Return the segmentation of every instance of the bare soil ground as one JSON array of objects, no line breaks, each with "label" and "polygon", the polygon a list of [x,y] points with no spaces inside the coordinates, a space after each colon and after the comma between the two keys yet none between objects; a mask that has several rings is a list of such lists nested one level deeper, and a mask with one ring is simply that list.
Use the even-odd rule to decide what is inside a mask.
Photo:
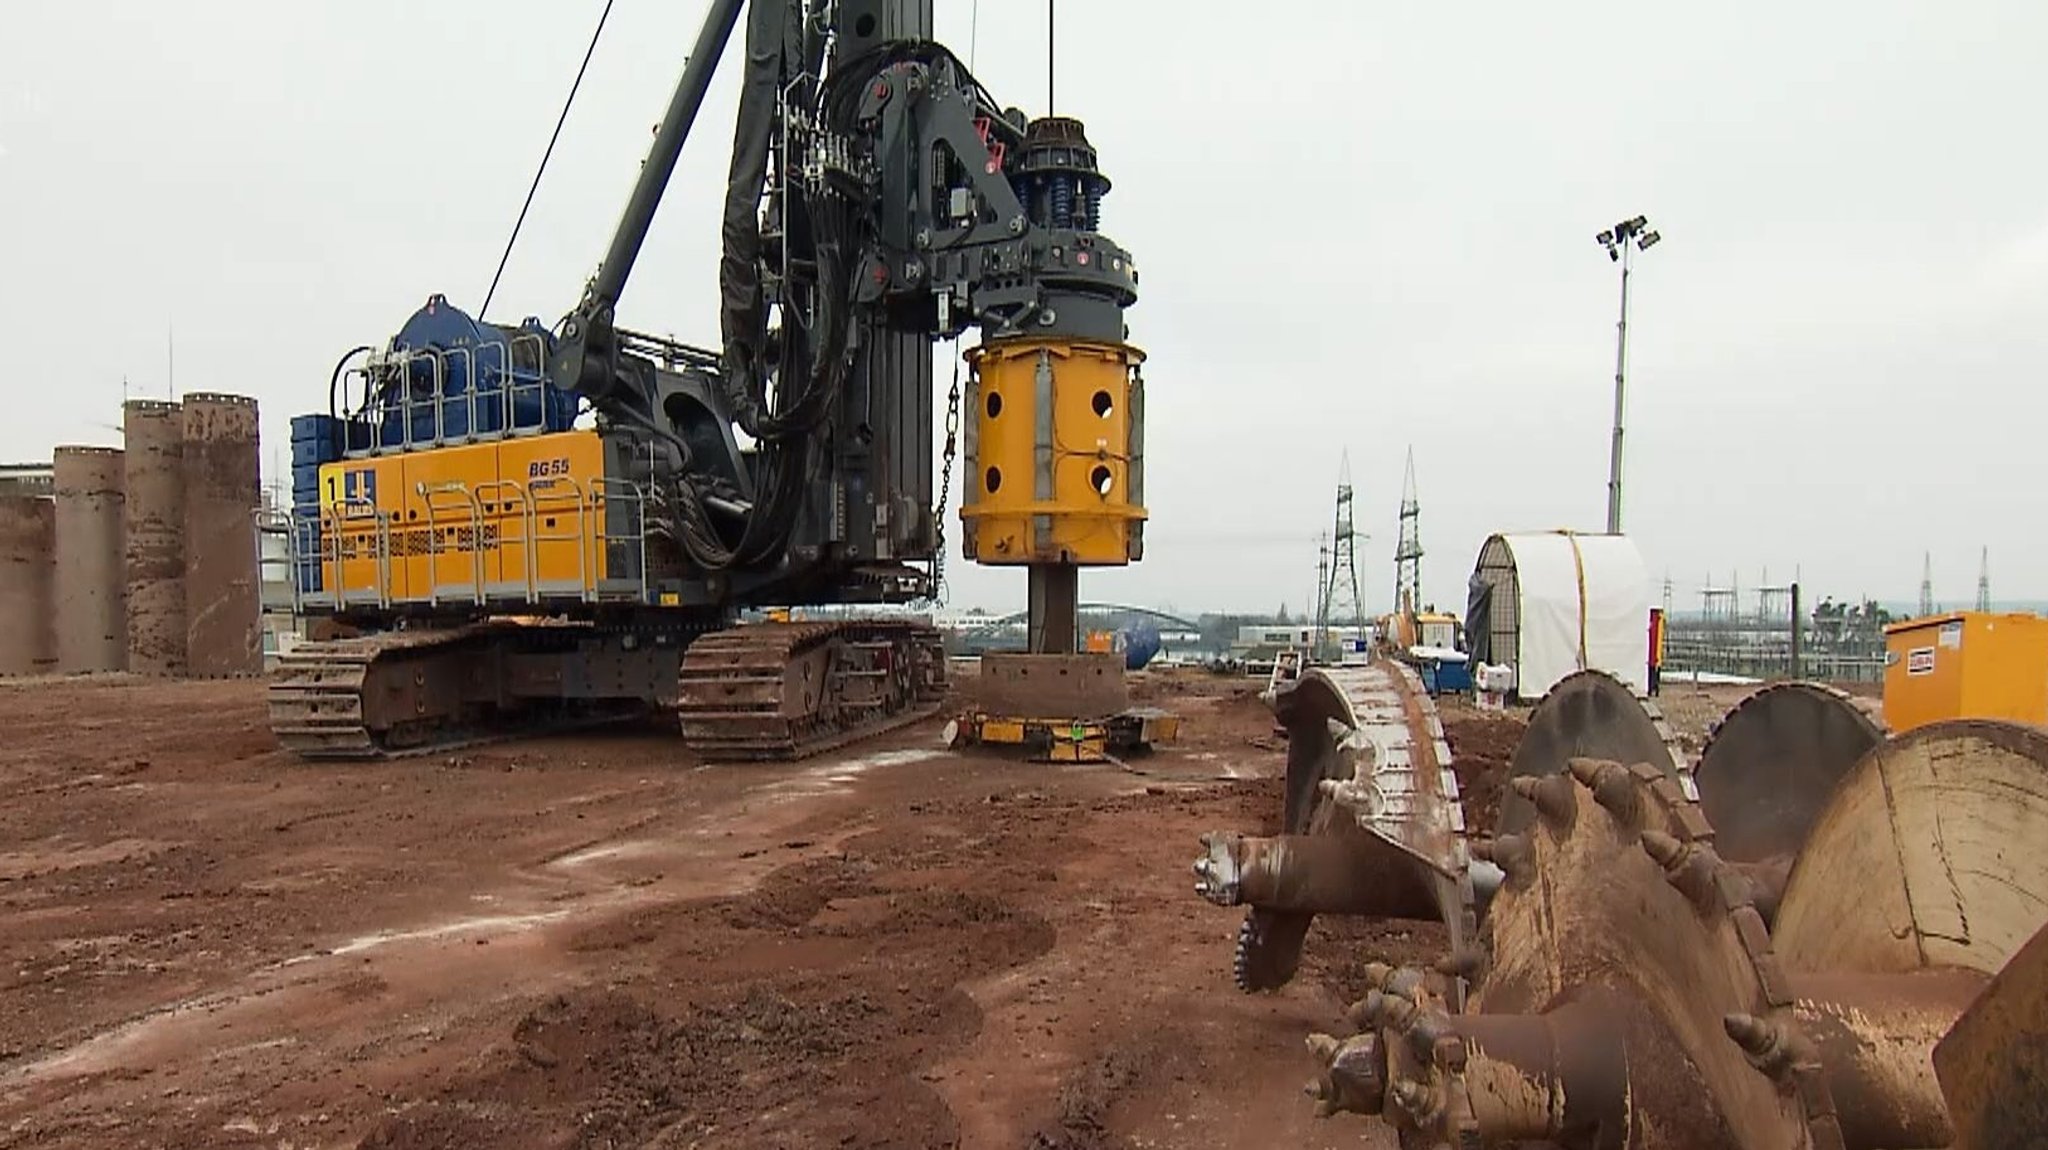
[{"label": "bare soil ground", "polygon": [[[1300,979],[1280,993],[1249,998],[1231,989],[1228,958],[1238,916],[1194,898],[1187,869],[1205,829],[1273,829],[1285,753],[1250,683],[1191,675],[1142,683],[1137,694],[1188,717],[1182,746],[1129,766],[1053,767],[943,751],[933,725],[804,764],[707,768],[658,730],[582,735],[380,765],[304,765],[271,746],[257,684],[53,680],[0,690],[0,1147],[1010,1147],[1389,1146],[1365,1119],[1314,1120],[1298,1088],[1313,1070],[1302,1036],[1337,1028],[1367,957],[1441,946],[1428,927],[1318,928]],[[1514,745],[1511,720],[1453,718],[1450,736],[1482,779]]]}]

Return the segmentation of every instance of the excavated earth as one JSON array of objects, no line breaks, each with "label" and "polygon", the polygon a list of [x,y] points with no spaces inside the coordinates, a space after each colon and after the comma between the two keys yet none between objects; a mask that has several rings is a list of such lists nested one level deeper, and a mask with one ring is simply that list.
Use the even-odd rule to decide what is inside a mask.
[{"label": "excavated earth", "polygon": [[[704,766],[661,730],[607,732],[374,765],[304,765],[277,752],[265,731],[260,684],[107,680],[27,682],[0,693],[0,1147],[971,1147],[1392,1146],[1367,1119],[1314,1120],[1298,1088],[1313,1070],[1301,1036],[1338,1027],[1368,957],[1429,958],[1443,941],[1430,927],[1319,925],[1300,979],[1279,993],[1248,998],[1230,988],[1229,953],[1239,916],[1195,899],[1188,868],[1203,830],[1274,828],[1285,747],[1247,682],[1178,672],[1140,682],[1136,694],[1187,716],[1180,747],[1126,764],[1060,768],[942,750],[935,723],[800,765]],[[1454,708],[1445,718],[1480,830],[1487,824],[1521,720]]]}]

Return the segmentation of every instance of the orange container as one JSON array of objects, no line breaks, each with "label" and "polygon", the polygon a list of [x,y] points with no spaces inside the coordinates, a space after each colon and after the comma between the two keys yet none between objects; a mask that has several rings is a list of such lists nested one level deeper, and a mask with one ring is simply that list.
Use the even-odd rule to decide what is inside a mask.
[{"label": "orange container", "polygon": [[1996,718],[2048,725],[2048,620],[2035,615],[1958,612],[1910,620],[1886,627],[1887,650],[1884,689],[1884,714],[1891,731],[1902,732],[1934,722],[1959,718]]}]

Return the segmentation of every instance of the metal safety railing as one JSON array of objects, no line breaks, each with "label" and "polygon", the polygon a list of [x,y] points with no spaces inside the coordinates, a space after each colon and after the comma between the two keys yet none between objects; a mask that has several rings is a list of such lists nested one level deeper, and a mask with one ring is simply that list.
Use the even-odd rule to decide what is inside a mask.
[{"label": "metal safety railing", "polygon": [[[494,544],[500,559],[498,578],[488,583],[485,596],[494,601],[513,599],[529,604],[538,600],[538,553],[532,539],[533,515],[532,503],[526,486],[515,480],[499,480],[480,484],[475,495],[498,528]],[[507,567],[516,549],[520,569],[515,573]]]},{"label": "metal safety railing", "polygon": [[[472,346],[376,353],[340,372],[336,409],[357,414],[344,417],[343,455],[359,457],[541,434],[549,430],[550,387],[545,372],[547,346],[540,333],[529,332]],[[458,380],[462,390],[451,396],[448,388]]]},{"label": "metal safety railing", "polygon": [[[650,585],[647,545],[648,533],[646,511],[647,497],[645,488],[636,481],[600,478],[592,482],[593,499],[605,510],[605,525],[598,546],[629,546],[634,549],[633,579],[627,582],[637,585],[626,593],[634,601],[648,603]],[[612,512],[620,513],[628,521],[622,525],[612,523]]]},{"label": "metal safety railing", "polygon": [[[530,605],[571,595],[584,602],[651,603],[645,489],[632,481],[600,479],[585,484],[567,476],[530,481],[494,480],[472,488],[460,481],[415,485],[424,522],[394,528],[395,516],[359,498],[293,508],[287,533],[294,610],[387,607],[404,601],[440,606]],[[416,561],[424,565],[425,585],[396,591],[394,577],[400,565]],[[548,555],[574,556],[574,577],[549,577]]]},{"label": "metal safety railing", "polygon": [[[573,591],[587,601],[595,600],[595,581],[591,574],[594,564],[590,534],[584,531],[586,494],[582,484],[570,477],[553,477],[534,480],[529,485],[533,522],[529,524],[534,549],[539,552],[547,543],[564,544],[574,548],[577,558],[577,580],[572,586],[565,586],[558,581],[548,582],[541,589],[552,592]],[[570,526],[563,528],[554,525],[566,514],[570,520]]]},{"label": "metal safety railing", "polygon": [[[311,608],[341,609],[352,606],[390,607],[392,603],[392,558],[390,517],[365,499],[345,498],[328,505],[299,505],[292,508],[287,535],[287,559],[292,575],[292,604],[295,614]],[[371,577],[360,589],[349,586],[350,570],[367,557],[371,562]]]},{"label": "metal safety railing", "polygon": [[[437,607],[453,593],[457,601],[484,602],[486,598],[486,553],[482,503],[467,485],[458,481],[432,484],[422,483],[415,486],[426,513],[427,602]],[[443,555],[469,556],[468,581],[447,582],[442,577]],[[458,593],[465,588],[470,592],[465,601]],[[451,513],[458,518],[451,524],[447,518]]]}]

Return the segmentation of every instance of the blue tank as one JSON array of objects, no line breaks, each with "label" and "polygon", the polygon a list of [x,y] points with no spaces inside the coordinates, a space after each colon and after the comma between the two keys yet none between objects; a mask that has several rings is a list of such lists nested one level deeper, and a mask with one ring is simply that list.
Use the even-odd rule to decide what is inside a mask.
[{"label": "blue tank", "polygon": [[436,352],[434,358],[412,360],[403,383],[404,396],[389,393],[376,438],[386,447],[432,442],[436,437],[450,439],[493,434],[509,429],[568,430],[574,423],[577,407],[575,398],[548,385],[544,362],[523,362],[516,352],[508,359],[508,348],[538,346],[542,360],[553,345],[552,334],[536,318],[528,317],[518,328],[509,330],[477,320],[436,293],[401,328],[390,344],[393,351]]},{"label": "blue tank", "polygon": [[1136,622],[1124,625],[1118,632],[1118,644],[1124,654],[1126,669],[1130,671],[1142,670],[1158,655],[1162,647],[1161,635],[1156,627],[1146,622]]},{"label": "blue tank", "polygon": [[292,502],[296,518],[292,528],[296,535],[294,545],[298,553],[294,577],[302,593],[321,590],[321,566],[318,558],[322,539],[318,522],[305,516],[320,505],[320,496],[318,479],[320,466],[341,458],[341,421],[328,414],[306,414],[291,418]]}]

